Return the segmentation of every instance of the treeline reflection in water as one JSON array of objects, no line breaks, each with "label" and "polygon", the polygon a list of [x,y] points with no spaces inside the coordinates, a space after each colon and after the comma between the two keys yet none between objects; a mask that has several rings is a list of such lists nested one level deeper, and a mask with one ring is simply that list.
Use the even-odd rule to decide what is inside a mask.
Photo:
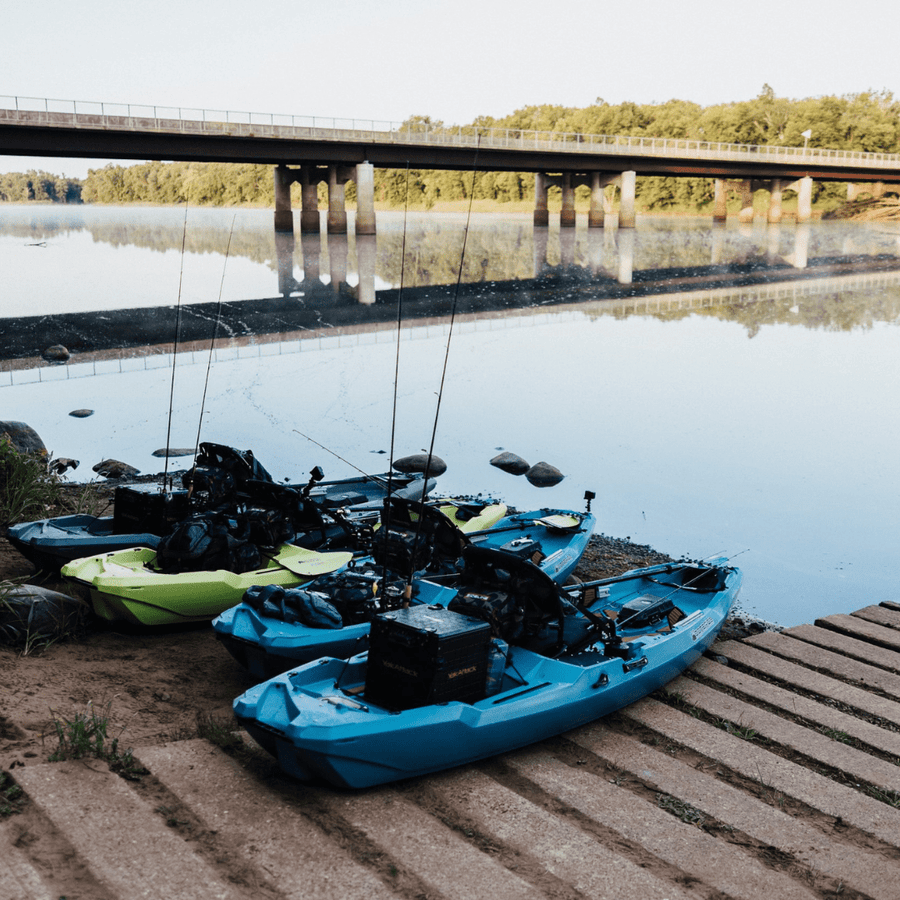
[{"label": "treeline reflection in water", "polygon": [[[87,234],[100,255],[95,284],[70,282],[60,289],[59,272],[53,272],[54,289],[44,297],[28,297],[27,308],[39,314],[12,318],[5,359],[34,358],[49,344],[60,343],[79,353],[155,345],[208,340],[215,322],[220,342],[258,336],[319,334],[325,329],[392,327],[399,297],[409,320],[458,314],[496,316],[518,310],[590,303],[592,315],[650,315],[664,320],[696,314],[742,323],[750,336],[771,323],[842,331],[900,319],[900,236],[851,223],[771,226],[721,226],[702,220],[641,220],[640,229],[534,229],[528,217],[457,216],[380,214],[378,236],[346,235],[275,234],[268,210],[212,210],[7,207],[0,223],[0,238],[45,247],[71,234]],[[224,267],[245,259],[254,265],[242,282],[243,296],[226,291],[224,302],[188,298],[178,338],[162,308],[174,308],[176,299],[140,275],[150,262],[136,258],[127,302],[118,311],[103,289],[103,246],[129,255],[143,249],[173,257],[180,255],[183,242],[186,254]],[[63,293],[73,310],[54,310]],[[34,288],[7,283],[10,295]]]}]

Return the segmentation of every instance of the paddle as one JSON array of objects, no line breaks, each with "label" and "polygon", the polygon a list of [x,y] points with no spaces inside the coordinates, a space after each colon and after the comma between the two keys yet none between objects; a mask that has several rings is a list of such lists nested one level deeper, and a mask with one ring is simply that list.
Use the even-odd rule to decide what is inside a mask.
[{"label": "paddle", "polygon": [[554,523],[548,524],[542,519],[538,519],[526,520],[525,519],[503,526],[490,528],[469,532],[470,539],[509,531],[524,530],[535,522],[543,524],[549,528],[558,528],[562,530],[567,530],[576,526],[570,525],[561,526]]},{"label": "paddle", "polygon": [[303,559],[269,557],[276,565],[306,580],[335,571],[344,566],[353,558],[353,553],[349,551],[334,551],[327,553],[319,553],[315,551],[306,551],[310,555]]}]

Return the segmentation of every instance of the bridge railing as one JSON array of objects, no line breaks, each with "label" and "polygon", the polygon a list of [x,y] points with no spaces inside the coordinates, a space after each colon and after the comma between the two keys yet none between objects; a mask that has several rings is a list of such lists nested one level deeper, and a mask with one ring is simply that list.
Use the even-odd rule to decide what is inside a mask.
[{"label": "bridge railing", "polygon": [[575,153],[703,158],[724,160],[785,161],[882,168],[900,168],[900,154],[818,148],[727,143],[690,139],[574,133],[535,130],[433,125],[426,123],[402,123],[364,119],[334,118],[149,105],[49,99],[0,95],[0,122],[94,129],[145,131],[291,139],[314,138],[321,141],[402,143]]}]

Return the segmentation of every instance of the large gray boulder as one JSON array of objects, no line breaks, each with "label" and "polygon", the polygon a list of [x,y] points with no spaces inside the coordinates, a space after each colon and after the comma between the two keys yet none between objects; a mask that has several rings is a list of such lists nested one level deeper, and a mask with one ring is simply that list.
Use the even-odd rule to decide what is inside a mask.
[{"label": "large gray boulder", "polygon": [[418,453],[394,461],[393,468],[398,471],[407,474],[424,474],[427,468],[430,477],[436,477],[445,473],[447,469],[446,463],[439,457],[432,455],[429,467],[429,455],[425,453]]},{"label": "large gray boulder", "polygon": [[34,585],[27,584],[14,587],[4,594],[0,603],[0,643],[26,647],[30,641],[53,640],[68,636],[83,629],[90,616],[90,606],[77,598]]},{"label": "large gray boulder", "polygon": [[25,423],[12,421],[0,421],[0,437],[7,435],[13,447],[23,453],[34,452],[46,455],[47,450],[43,442],[35,430]]},{"label": "large gray boulder", "polygon": [[46,361],[53,363],[63,363],[68,361],[71,355],[67,348],[62,345],[59,344],[48,347],[43,351],[42,356]]},{"label": "large gray boulder", "polygon": [[524,474],[529,470],[530,466],[528,462],[521,457],[511,452],[502,452],[490,460],[491,465],[513,475],[519,476]]},{"label": "large gray boulder", "polygon": [[526,479],[533,485],[537,487],[551,487],[561,482],[565,477],[559,469],[543,461],[532,466],[525,474]]},{"label": "large gray boulder", "polygon": [[121,461],[112,459],[106,459],[92,467],[93,471],[104,477],[111,479],[116,479],[139,474],[139,470]]}]

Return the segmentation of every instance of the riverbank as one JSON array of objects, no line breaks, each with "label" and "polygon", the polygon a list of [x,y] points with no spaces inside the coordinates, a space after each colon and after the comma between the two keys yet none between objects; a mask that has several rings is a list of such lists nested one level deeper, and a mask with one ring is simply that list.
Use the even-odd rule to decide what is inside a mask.
[{"label": "riverbank", "polygon": [[[0,771],[45,759],[47,736],[53,733],[54,716],[67,717],[88,704],[109,711],[111,736],[122,730],[122,741],[129,746],[161,742],[196,729],[196,722],[212,718],[231,721],[231,702],[252,683],[216,640],[210,626],[147,632],[90,622],[82,632],[57,640],[36,641],[25,647],[0,647],[0,677],[4,686],[4,710],[0,715]],[[614,576],[630,569],[671,561],[670,555],[628,540],[601,534],[593,536],[575,575],[584,581]],[[114,482],[103,482],[86,485],[63,484],[61,502],[52,514],[68,513],[79,507],[107,516],[113,513]],[[49,589],[68,593],[67,583],[57,577],[42,577],[5,537],[0,537],[0,581],[38,583]],[[722,632],[722,640],[743,637],[766,630],[764,623],[754,622],[735,612]]]},{"label": "riverbank", "polygon": [[[896,783],[900,707],[894,700],[900,674],[900,604],[886,604],[739,641],[724,633],[709,654],[663,689],[601,720],[516,752],[424,778],[354,793],[292,782],[270,758],[232,733],[231,702],[250,682],[207,627],[151,634],[101,629],[30,653],[0,647],[4,702],[0,725],[0,896],[32,900],[123,900],[137,896],[273,900],[302,896],[397,899],[439,895],[450,900],[643,896],[699,900],[772,896],[821,900],[895,897],[900,811]],[[665,553],[601,534],[594,539],[579,571],[581,578],[601,577],[629,567],[665,561]],[[112,757],[49,761],[58,748],[56,726],[88,714],[104,725],[106,744],[119,740]],[[0,539],[0,577],[31,567]]]}]

